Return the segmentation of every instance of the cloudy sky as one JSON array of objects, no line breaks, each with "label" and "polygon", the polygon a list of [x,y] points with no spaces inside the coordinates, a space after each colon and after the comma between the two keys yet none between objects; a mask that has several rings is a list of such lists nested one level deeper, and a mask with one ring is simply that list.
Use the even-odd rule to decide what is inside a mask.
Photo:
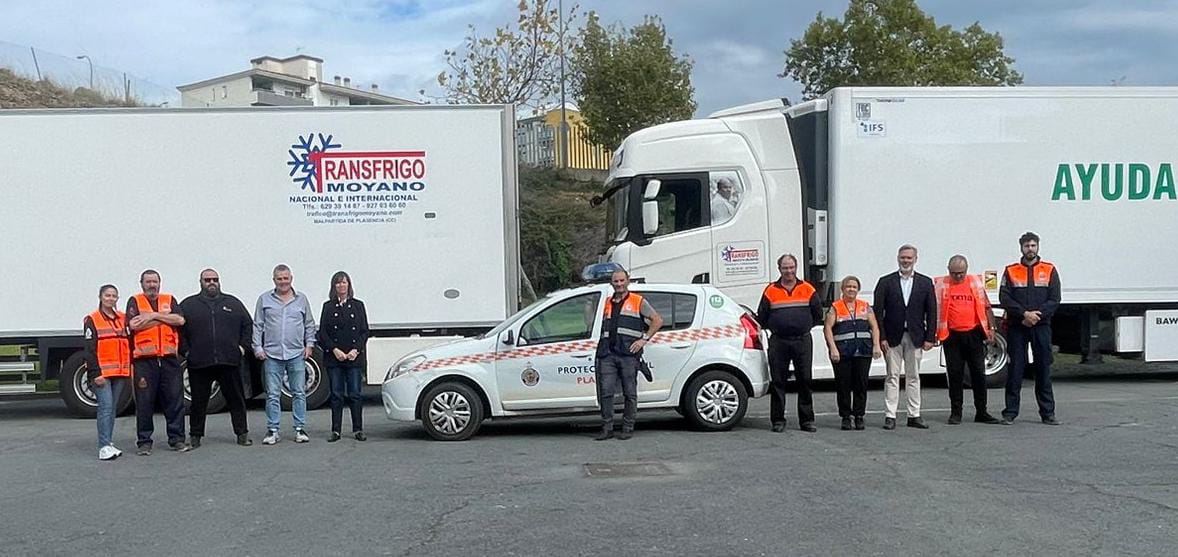
[{"label": "cloudy sky", "polygon": [[[216,0],[173,2],[39,0],[35,2],[6,1],[0,24],[0,41],[39,48],[67,56],[89,55],[97,65],[117,69],[169,87],[246,69],[250,58],[262,55],[283,57],[302,52],[326,59],[326,75],[346,75],[361,86],[376,81],[384,92],[416,99],[418,89],[431,87],[443,66],[442,51],[460,44],[469,24],[486,31],[512,20],[513,0],[349,0],[337,2]],[[960,28],[978,20],[987,30],[1001,33],[1028,85],[1102,85],[1117,81],[1125,85],[1178,85],[1178,0],[919,0],[919,4],[940,23]],[[799,37],[818,12],[842,16],[847,0],[581,0],[580,7],[597,11],[605,22],[638,23],[645,14],[661,15],[678,52],[688,54],[696,62],[693,77],[700,114],[733,105],[780,96],[799,99],[799,85],[779,77],[789,39]]]}]

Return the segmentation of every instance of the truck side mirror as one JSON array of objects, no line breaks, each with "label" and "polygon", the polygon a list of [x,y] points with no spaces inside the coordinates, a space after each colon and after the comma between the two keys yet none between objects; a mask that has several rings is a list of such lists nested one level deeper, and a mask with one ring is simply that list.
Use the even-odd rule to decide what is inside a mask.
[{"label": "truck side mirror", "polygon": [[659,194],[661,186],[661,181],[658,179],[652,179],[647,182],[644,192],[644,200],[648,201],[656,199]]},{"label": "truck side mirror", "polygon": [[659,225],[659,209],[657,201],[645,201],[642,205],[643,234],[647,236],[653,235],[657,232]]}]

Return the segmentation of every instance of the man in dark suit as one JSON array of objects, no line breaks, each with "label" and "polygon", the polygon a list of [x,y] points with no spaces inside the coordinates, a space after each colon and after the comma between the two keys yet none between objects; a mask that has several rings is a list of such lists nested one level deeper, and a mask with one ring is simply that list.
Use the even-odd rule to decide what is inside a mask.
[{"label": "man in dark suit", "polygon": [[885,418],[884,429],[895,430],[899,396],[899,377],[902,368],[905,376],[907,399],[907,426],[922,429],[929,428],[920,417],[920,364],[923,351],[933,348],[936,334],[937,312],[933,279],[914,271],[918,253],[914,246],[907,244],[899,248],[897,259],[899,270],[880,278],[873,293],[874,299],[873,310],[880,327],[881,347],[884,351],[887,371],[885,385]]}]

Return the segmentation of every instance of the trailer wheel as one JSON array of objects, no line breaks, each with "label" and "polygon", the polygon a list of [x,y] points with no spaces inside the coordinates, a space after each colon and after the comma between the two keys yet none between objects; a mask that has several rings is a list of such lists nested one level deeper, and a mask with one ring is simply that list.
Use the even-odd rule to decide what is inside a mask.
[{"label": "trailer wheel", "polygon": [[[311,358],[305,360],[304,365],[306,376],[305,390],[307,410],[316,409],[320,407],[326,402],[329,395],[329,385],[325,367],[322,362],[324,357],[322,351],[316,347]],[[287,381],[284,376],[282,383],[281,394],[281,405],[284,410],[291,410],[293,398]]]},{"label": "trailer wheel", "polygon": [[[1005,386],[1008,373],[1009,357],[1007,350],[1007,343],[1003,334],[999,331],[994,331],[995,342],[985,346],[985,376],[987,388],[996,388]],[[965,388],[972,388],[972,382],[966,372],[963,383]]]},{"label": "trailer wheel", "polygon": [[[92,419],[96,417],[97,409],[97,402],[90,379],[87,377],[88,369],[83,351],[78,351],[67,358],[63,364],[59,382],[60,394],[70,414],[75,417]],[[133,388],[129,380],[116,403],[116,415],[121,415],[130,407],[133,396]]]},{"label": "trailer wheel", "polygon": [[429,389],[421,400],[420,406],[422,423],[427,432],[433,439],[441,441],[463,441],[473,436],[480,427],[483,416],[483,408],[480,396],[469,386],[459,382],[445,381]]},{"label": "trailer wheel", "polygon": [[684,415],[693,426],[704,431],[725,431],[731,429],[742,420],[748,408],[748,394],[743,384],[736,377],[724,371],[712,370],[695,377],[688,385],[684,392],[681,405]]}]

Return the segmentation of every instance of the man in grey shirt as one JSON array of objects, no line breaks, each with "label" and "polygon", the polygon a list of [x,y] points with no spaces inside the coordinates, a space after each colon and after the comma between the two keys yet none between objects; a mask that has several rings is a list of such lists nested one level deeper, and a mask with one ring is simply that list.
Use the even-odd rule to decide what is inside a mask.
[{"label": "man in grey shirt", "polygon": [[271,446],[279,441],[281,388],[284,374],[292,395],[292,413],[296,443],[304,443],[310,440],[305,430],[306,420],[306,376],[304,360],[311,357],[315,341],[316,327],[310,305],[305,295],[293,291],[291,270],[287,265],[278,264],[273,271],[274,290],[268,291],[259,296],[254,314],[252,343],[255,356],[263,362],[267,394],[266,411],[268,432],[262,443]]}]

